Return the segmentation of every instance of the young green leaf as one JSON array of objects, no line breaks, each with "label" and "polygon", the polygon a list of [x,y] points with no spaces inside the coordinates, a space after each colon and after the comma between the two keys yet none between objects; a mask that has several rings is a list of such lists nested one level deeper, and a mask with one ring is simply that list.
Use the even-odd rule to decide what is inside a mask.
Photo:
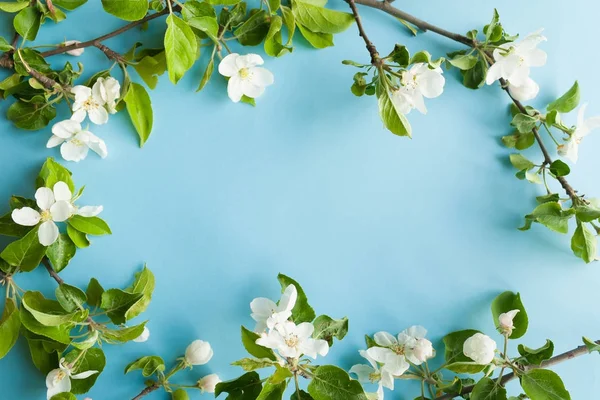
[{"label": "young green leaf", "polygon": [[40,27],[42,15],[38,9],[38,8],[32,5],[32,6],[25,8],[18,12],[13,21],[13,25],[17,33],[27,40],[31,41],[35,40]]},{"label": "young green leaf", "polygon": [[358,381],[350,379],[348,373],[340,368],[332,365],[318,366],[313,372],[312,379],[308,386],[308,391],[314,400],[367,400],[367,397],[362,387]]},{"label": "young green leaf", "polygon": [[283,396],[287,386],[287,380],[284,380],[275,384],[267,381],[264,385],[261,391],[256,400],[281,400]]},{"label": "young green leaf", "polygon": [[507,396],[506,389],[502,386],[496,384],[496,381],[488,377],[484,377],[475,385],[471,393],[470,400],[506,400]]},{"label": "young green leaf", "polygon": [[597,239],[593,232],[591,232],[583,223],[579,222],[571,240],[571,249],[576,256],[582,259],[587,263],[589,263],[595,260],[597,255]]},{"label": "young green leaf", "polygon": [[148,0],[101,0],[105,11],[121,19],[128,21],[136,21],[142,19],[147,13],[149,4]]},{"label": "young green leaf", "polygon": [[164,39],[164,44],[168,71],[170,80],[175,84],[179,81],[195,62],[197,51],[197,44],[195,35],[190,26],[177,16],[172,14],[167,17],[167,29]]},{"label": "young green leaf", "polygon": [[112,233],[109,227],[105,221],[98,217],[85,217],[78,215],[74,215],[68,220],[68,224],[77,230],[84,233],[94,235],[104,235]]},{"label": "young green leaf", "polygon": [[445,347],[445,359],[448,364],[446,368],[457,373],[477,373],[481,371],[485,368],[485,365],[477,364],[463,353],[463,347],[464,343],[467,339],[480,332],[476,330],[465,330],[453,332],[445,336],[443,340]]},{"label": "young green leaf", "polygon": [[325,33],[319,33],[313,32],[307,28],[300,24],[297,24],[297,26],[302,35],[314,48],[321,49],[329,47],[334,46],[333,39],[333,35]]},{"label": "young green leaf", "polygon": [[478,63],[479,59],[478,57],[471,55],[459,55],[451,59],[448,59],[448,62],[453,66],[462,70],[468,70],[474,67]]},{"label": "young green leaf", "polygon": [[273,350],[267,348],[256,344],[256,340],[261,336],[249,330],[242,326],[241,329],[241,334],[242,342],[245,348],[251,355],[260,359],[267,359],[275,361],[277,358],[273,351]]},{"label": "young green leaf", "polygon": [[582,339],[589,352],[591,353],[595,351],[600,353],[600,344],[586,337],[583,337]]},{"label": "young green leaf", "polygon": [[215,389],[215,397],[217,397],[224,392],[229,394],[228,398],[243,400],[255,400],[262,390],[262,384],[258,373],[251,371],[235,379],[218,383]]},{"label": "young green leaf", "polygon": [[560,113],[567,113],[571,111],[576,108],[580,101],[580,89],[577,80],[570,89],[558,99],[548,105],[547,108],[548,111],[556,111]]},{"label": "young green leaf", "polygon": [[15,302],[12,298],[7,298],[5,302],[4,309],[0,322],[0,359],[2,359],[12,348],[16,342],[19,336],[19,331],[21,324],[19,313],[19,311]]},{"label": "young green leaf", "polygon": [[101,308],[106,311],[106,314],[115,325],[124,324],[127,320],[126,316],[128,312],[143,296],[142,294],[130,293],[117,289],[110,289],[103,292],[101,298]]},{"label": "young green leaf", "polygon": [[144,145],[151,133],[153,124],[153,112],[150,98],[146,90],[142,85],[135,83],[131,83],[127,92],[123,99],[126,105],[127,111],[140,139],[140,148]]},{"label": "young green leaf", "polygon": [[570,168],[567,164],[560,160],[556,160],[550,165],[549,169],[551,173],[557,177],[566,176],[570,173]]},{"label": "young green leaf", "polygon": [[393,102],[390,94],[386,89],[382,89],[379,94],[378,99],[379,113],[385,127],[391,132],[399,136],[406,136],[411,137],[412,130],[409,122],[405,115],[399,112],[396,108]]},{"label": "young green leaf", "polygon": [[100,307],[101,305],[102,294],[104,293],[104,290],[96,278],[91,278],[86,291],[87,302],[90,306],[95,307]]},{"label": "young green leaf", "polygon": [[141,370],[144,377],[149,377],[158,371],[165,371],[165,364],[162,358],[158,356],[146,356],[132,362],[125,367],[124,374],[137,370]]},{"label": "young green leaf", "polygon": [[132,319],[141,314],[149,306],[155,286],[155,278],[152,272],[145,266],[140,272],[136,273],[134,281],[132,285],[126,289],[127,292],[135,294],[142,294],[141,298],[126,311],[125,318],[128,320]]},{"label": "young green leaf", "polygon": [[83,394],[88,392],[95,383],[101,372],[103,371],[106,364],[106,360],[102,349],[93,347],[84,351],[77,349],[75,349],[65,355],[65,362],[70,363],[78,359],[77,368],[73,373],[81,373],[87,371],[99,371],[84,379],[74,379],[71,381],[72,387],[70,391],[75,394]]},{"label": "young green leaf", "polygon": [[351,14],[343,12],[332,10],[314,5],[300,0],[295,0],[292,9],[297,22],[313,32],[325,33],[332,34],[341,33],[354,23],[354,18]]},{"label": "young green leaf", "polygon": [[67,234],[69,237],[78,248],[83,248],[87,247],[91,244],[90,243],[85,233],[79,231],[70,225],[67,224]]},{"label": "young green leaf", "polygon": [[[259,359],[253,358],[243,358],[232,363],[231,365],[238,366],[244,369],[244,371],[256,371],[254,370],[270,367],[275,367],[280,365],[275,361],[270,360],[266,358]],[[290,369],[285,369],[288,371]]]},{"label": "young green leaf", "polygon": [[33,317],[40,323],[45,326],[51,327],[55,327],[73,322],[79,322],[87,317],[87,312],[68,312],[62,307],[58,301],[46,299],[40,292],[28,291],[23,295],[22,302],[23,307],[30,312]]},{"label": "young green leaf", "polygon": [[346,317],[339,320],[335,320],[326,315],[321,315],[315,319],[313,323],[314,327],[313,338],[326,340],[329,344],[329,346],[332,346],[335,338],[342,340],[348,332],[348,320]]},{"label": "young green leaf", "polygon": [[36,187],[44,187],[53,188],[57,182],[61,181],[66,183],[72,193],[75,193],[75,186],[71,176],[71,172],[60,164],[56,162],[53,158],[47,158],[46,162],[44,163],[38,176],[36,179]]},{"label": "young green leaf", "polygon": [[563,210],[559,202],[546,202],[536,207],[530,215],[526,216],[527,219],[538,222],[552,230],[561,233],[568,233],[568,220],[572,217],[574,212],[571,210]]},{"label": "young green leaf", "polygon": [[30,231],[22,238],[8,244],[0,254],[0,257],[6,261],[9,264],[16,267],[20,267],[21,270],[27,272],[31,271],[39,265],[46,251],[46,247],[40,244],[38,236],[38,226]]},{"label": "young green leaf", "polygon": [[527,372],[521,376],[521,385],[526,395],[534,400],[537,399],[568,400],[572,399],[559,376],[555,372],[544,369],[534,369]]},{"label": "young green leaf", "polygon": [[282,274],[278,274],[278,279],[280,283],[282,288],[282,292],[291,284],[295,286],[297,290],[297,299],[294,307],[292,310],[292,320],[297,324],[304,322],[310,322],[314,320],[316,316],[314,309],[309,305],[306,294],[300,285],[296,281],[291,278],[287,276]]},{"label": "young green leaf", "polygon": [[203,74],[202,78],[196,91],[201,91],[206,85],[210,79],[214,70],[214,55],[210,60]]},{"label": "young green leaf", "polygon": [[58,272],[62,271],[68,264],[71,259],[72,259],[76,252],[76,246],[68,235],[68,234],[61,233],[56,241],[46,249],[46,255],[49,259],[55,271]]},{"label": "young green leaf", "polygon": [[80,289],[76,287],[63,283],[56,288],[55,293],[56,298],[59,303],[66,311],[71,312],[82,309],[87,300],[86,294]]},{"label": "young green leaf", "polygon": [[31,4],[27,2],[11,2],[3,1],[1,2],[0,3],[0,11],[11,13],[15,13],[20,11],[26,8]]},{"label": "young green leaf", "polygon": [[546,343],[542,347],[535,349],[530,348],[521,344],[518,345],[518,351],[521,356],[520,363],[525,363],[529,365],[541,365],[542,362],[551,358],[553,354],[554,349],[554,345],[552,341],[546,339]]}]

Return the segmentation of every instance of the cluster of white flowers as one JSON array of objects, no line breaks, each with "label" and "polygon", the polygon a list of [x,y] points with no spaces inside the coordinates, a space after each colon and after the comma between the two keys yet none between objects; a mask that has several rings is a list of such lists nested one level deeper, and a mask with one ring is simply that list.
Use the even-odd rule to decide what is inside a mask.
[{"label": "cluster of white flowers", "polygon": [[319,339],[313,339],[314,325],[309,322],[304,322],[297,325],[289,319],[297,299],[297,288],[293,285],[289,285],[284,291],[278,304],[268,298],[255,298],[250,305],[252,312],[251,316],[257,323],[255,331],[262,336],[256,340],[257,344],[277,351],[282,358],[298,359],[304,355],[316,359],[318,355],[325,356],[330,350],[327,341]]},{"label": "cluster of white flowers", "polygon": [[63,181],[59,181],[54,185],[53,189],[42,187],[38,188],[35,194],[36,203],[39,209],[38,211],[30,207],[24,207],[13,210],[11,216],[14,222],[23,226],[36,226],[39,224],[38,236],[40,244],[45,246],[49,246],[57,240],[59,235],[59,229],[55,222],[63,222],[75,215],[90,217],[96,216],[103,210],[103,206],[90,206],[78,207],[73,203],[77,200],[77,196],[73,196],[67,184]]},{"label": "cluster of white flowers", "polygon": [[494,62],[488,71],[486,77],[486,82],[489,86],[501,78],[505,79],[508,83],[508,90],[512,97],[520,101],[525,101],[530,100],[536,97],[539,91],[539,86],[534,80],[530,78],[530,67],[538,67],[546,65],[547,55],[543,50],[536,48],[540,43],[547,40],[541,33],[543,30],[541,29],[529,35],[519,42],[510,42],[501,45],[493,51]]},{"label": "cluster of white flowers", "polygon": [[264,64],[264,60],[260,55],[254,54],[240,55],[236,53],[231,53],[222,59],[218,67],[219,74],[229,78],[228,83],[228,95],[233,102],[239,102],[243,96],[254,99],[262,95],[266,87],[274,83],[274,78],[272,73],[266,69],[259,66]]},{"label": "cluster of white flowers", "polygon": [[113,77],[99,77],[91,88],[81,85],[74,86],[70,91],[75,97],[72,107],[73,114],[70,119],[61,121],[52,126],[52,135],[47,144],[48,149],[61,145],[60,151],[62,156],[65,160],[78,162],[86,158],[90,149],[104,159],[108,153],[105,142],[86,129],[82,128],[81,124],[87,116],[91,122],[97,125],[106,124],[110,115],[116,113],[116,103],[120,96],[120,83]]},{"label": "cluster of white flowers", "polygon": [[436,354],[430,341],[425,338],[427,331],[423,326],[413,326],[399,333],[397,338],[387,332],[379,332],[374,335],[376,345],[365,351],[361,349],[360,355],[367,359],[370,365],[362,364],[354,365],[349,372],[355,374],[361,383],[378,383],[379,385],[376,395],[378,400],[384,399],[383,387],[394,390],[394,379],[398,378],[408,370],[411,365],[421,365]]},{"label": "cluster of white flowers", "polygon": [[431,69],[428,64],[422,63],[418,63],[413,65],[410,69],[402,72],[401,85],[398,89],[392,91],[392,100],[395,107],[398,112],[405,115],[409,113],[412,109],[416,109],[423,114],[427,114],[427,109],[425,105],[424,98],[432,99],[442,95],[445,83],[445,79],[442,75],[443,72],[441,68]]}]

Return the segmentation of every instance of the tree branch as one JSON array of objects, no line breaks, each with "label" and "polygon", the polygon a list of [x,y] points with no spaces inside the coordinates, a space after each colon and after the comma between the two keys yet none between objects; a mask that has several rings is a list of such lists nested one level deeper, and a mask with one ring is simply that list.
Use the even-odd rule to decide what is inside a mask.
[{"label": "tree branch", "polygon": [[44,257],[42,260],[42,262],[49,274],[59,285],[64,284],[64,281],[53,268],[48,258]]},{"label": "tree branch", "polygon": [[[424,31],[430,31],[473,48],[477,48],[480,43],[463,35],[452,32],[431,24],[401,10],[391,5],[389,1],[369,0],[350,0],[356,3],[369,7],[378,9],[388,14],[409,22]],[[541,138],[538,129],[534,127],[532,131],[543,156],[545,165],[550,165],[553,161]],[[556,177],[556,178],[566,193],[574,203],[581,200],[577,193],[564,177]],[[507,83],[504,79],[500,79],[501,85],[521,113],[528,114],[522,103],[511,96],[509,92]],[[488,56],[487,62],[493,64],[494,60]]]},{"label": "tree branch", "polygon": [[[538,366],[533,365],[524,367],[525,371],[543,368],[547,368],[588,353],[590,352],[585,345],[583,345],[553,357],[543,362]],[[501,383],[503,385],[519,377],[513,372],[512,372],[502,376]],[[451,400],[459,395],[446,394],[433,399],[436,400]],[[471,393],[475,385],[471,385],[463,388],[460,394],[466,394]],[[594,343],[600,344],[600,339]]]},{"label": "tree branch", "polygon": [[371,64],[374,66],[381,66],[382,61],[377,50],[375,45],[370,41],[362,25],[362,22],[360,16],[356,7],[355,0],[344,0],[347,2],[351,9],[358,28],[359,34],[363,39],[371,57]]},{"label": "tree branch", "polygon": [[137,400],[141,399],[145,396],[154,391],[158,390],[161,387],[156,383],[152,384],[154,385],[149,386],[144,389],[136,396],[131,400]]}]

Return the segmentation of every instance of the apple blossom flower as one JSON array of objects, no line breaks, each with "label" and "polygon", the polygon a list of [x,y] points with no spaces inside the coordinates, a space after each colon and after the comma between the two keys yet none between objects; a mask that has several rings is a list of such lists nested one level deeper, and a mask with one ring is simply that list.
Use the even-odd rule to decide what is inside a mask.
[{"label": "apple blossom flower", "polygon": [[108,113],[105,107],[105,101],[102,96],[101,89],[102,85],[98,81],[91,88],[81,85],[74,86],[70,91],[76,96],[73,105],[73,116],[70,118],[80,123],[84,121],[85,117],[88,116],[93,123],[99,125],[105,124],[108,120]]},{"label": "apple blossom flower", "polygon": [[294,308],[297,298],[297,288],[291,283],[284,291],[278,304],[267,298],[256,298],[249,304],[252,311],[251,317],[257,322],[255,329],[255,332],[262,333],[268,328],[273,329],[276,324],[282,323],[288,320],[292,314],[292,309]]},{"label": "apple blossom flower", "polygon": [[[83,48],[77,48],[79,49],[75,49],[67,51],[66,53],[72,56],[80,56],[84,53],[85,49]],[[70,46],[70,45],[82,43],[80,41],[76,40],[68,40],[62,43],[62,47]]]},{"label": "apple blossom flower", "polygon": [[578,159],[578,148],[584,137],[588,135],[591,131],[600,127],[600,117],[593,117],[584,120],[584,115],[588,104],[586,103],[581,105],[578,112],[577,123],[575,130],[564,144],[559,145],[557,149],[559,155],[568,159],[574,163],[576,163]]},{"label": "apple blossom flower", "polygon": [[240,55],[236,53],[232,53],[223,58],[218,67],[219,74],[229,78],[228,85],[228,95],[233,102],[239,102],[244,95],[250,98],[257,98],[262,94],[267,86],[273,84],[274,80],[273,74],[266,69],[258,66],[264,64],[262,57],[256,54]]},{"label": "apple blossom flower", "polygon": [[110,114],[116,113],[116,106],[117,100],[120,96],[120,84],[118,80],[110,76],[105,78],[99,77],[96,83],[100,83],[100,94],[105,103],[107,109]]},{"label": "apple blossom flower", "polygon": [[13,210],[11,215],[14,222],[20,225],[27,226],[36,226],[41,222],[38,233],[39,242],[44,246],[49,246],[57,240],[59,232],[56,222],[63,222],[72,216],[71,199],[71,195],[67,185],[63,182],[57,182],[54,186],[54,190],[44,187],[38,188],[35,194],[36,203],[40,211],[34,209],[30,207],[25,207]]},{"label": "apple blossom flower", "polygon": [[360,349],[359,354],[367,360],[370,365],[362,364],[354,365],[349,371],[357,376],[358,381],[362,383],[378,383],[377,398],[379,400],[383,400],[384,398],[383,386],[393,391],[394,387],[394,378],[390,371],[384,367],[385,368],[380,368],[377,362],[369,356],[367,351]]},{"label": "apple blossom flower", "polygon": [[216,385],[221,382],[221,380],[217,374],[209,374],[200,379],[197,383],[198,388],[200,389],[203,394],[205,392],[210,393],[214,393]]},{"label": "apple blossom flower", "polygon": [[499,323],[498,327],[501,333],[505,334],[507,336],[511,335],[514,328],[514,324],[513,320],[520,311],[521,310],[515,309],[505,313],[501,313],[498,318]]},{"label": "apple blossom flower", "polygon": [[76,374],[73,374],[72,366],[65,363],[65,359],[62,357],[59,363],[59,368],[53,370],[49,372],[46,378],[47,394],[47,400],[51,399],[54,395],[65,392],[69,392],[71,389],[71,379],[85,379],[92,375],[98,373],[98,371],[92,370],[87,371]]},{"label": "apple blossom flower", "polygon": [[431,342],[425,338],[427,331],[423,326],[412,326],[401,333],[408,336],[413,339],[408,341],[406,347],[406,356],[409,361],[415,365],[419,365],[431,358],[434,357],[435,353]]},{"label": "apple blossom flower", "polygon": [[533,88],[538,85],[529,81],[530,67],[537,67],[545,65],[547,58],[547,54],[542,50],[537,48],[538,44],[547,39],[541,34],[543,28],[529,35],[519,42],[509,42],[501,45],[493,51],[493,57],[495,61],[488,70],[486,77],[486,82],[489,86],[501,78],[506,80],[513,86],[513,92],[515,87],[529,86],[529,96],[534,92]]},{"label": "apple blossom flower", "polygon": [[532,99],[536,97],[539,92],[539,86],[532,78],[527,78],[521,86],[517,86],[509,82],[508,83],[508,91],[512,98],[519,101],[527,101]]},{"label": "apple blossom flower", "polygon": [[143,331],[137,338],[133,339],[134,342],[143,343],[141,342],[146,342],[149,338],[150,334],[150,330],[145,326]]},{"label": "apple blossom flower", "polygon": [[195,340],[186,348],[184,360],[187,365],[203,365],[209,362],[213,355],[213,351],[209,342],[204,341],[200,340]]},{"label": "apple blossom flower", "polygon": [[80,207],[74,203],[78,199],[79,195],[73,196],[67,184],[59,180],[54,186],[53,191],[56,199],[64,200],[68,202],[70,207],[70,216],[79,215],[85,217],[94,217],[100,214],[103,210],[103,206],[84,206]]},{"label": "apple blossom flower", "polygon": [[70,119],[59,122],[53,125],[52,130],[53,135],[49,140],[47,144],[47,148],[51,148],[61,145],[60,151],[62,156],[65,160],[78,162],[86,158],[90,149],[97,153],[101,158],[105,158],[108,154],[106,145],[104,141],[88,131],[83,129],[78,121]]},{"label": "apple blossom flower", "polygon": [[326,340],[314,339],[311,337],[314,331],[314,324],[307,322],[297,325],[289,320],[278,324],[266,334],[256,340],[256,344],[272,349],[276,349],[283,358],[298,358],[303,355],[316,359],[318,355],[325,356],[329,350],[329,346]]},{"label": "apple blossom flower", "polygon": [[463,354],[477,363],[483,365],[491,363],[494,357],[495,351],[497,346],[495,341],[488,336],[481,333],[476,333],[465,341],[463,345]]},{"label": "apple blossom flower", "polygon": [[442,75],[443,71],[440,67],[433,69],[429,68],[428,64],[422,63],[418,63],[413,65],[410,69],[402,73],[401,84],[400,88],[392,91],[392,101],[397,111],[402,114],[407,115],[414,107],[423,114],[427,114],[427,109],[424,102],[424,98],[435,98],[442,94],[445,83],[445,79]]}]

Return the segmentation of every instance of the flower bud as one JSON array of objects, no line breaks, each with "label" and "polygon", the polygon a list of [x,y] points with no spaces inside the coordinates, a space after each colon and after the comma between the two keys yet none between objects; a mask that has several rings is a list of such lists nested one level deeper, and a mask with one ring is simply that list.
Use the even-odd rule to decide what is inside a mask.
[{"label": "flower bud", "polygon": [[213,351],[209,343],[201,340],[194,340],[187,348],[185,354],[185,362],[189,365],[203,365],[209,362],[213,355]]},{"label": "flower bud", "polygon": [[513,320],[517,314],[521,310],[515,309],[499,315],[498,319],[499,325],[498,327],[501,333],[510,336],[514,328]]},{"label": "flower bud", "polygon": [[[83,48],[77,48],[79,49],[75,49],[67,51],[66,53],[72,56],[80,56],[84,53],[85,49]],[[81,43],[80,41],[74,40],[69,40],[62,43],[63,48],[64,47],[69,46],[75,44]]]},{"label": "flower bud", "polygon": [[417,365],[426,361],[434,356],[434,350],[431,342],[425,338],[421,338],[416,340],[416,342],[410,350],[412,354],[413,358],[414,358],[420,362]]},{"label": "flower bud", "polygon": [[198,388],[200,388],[202,392],[213,393],[215,392],[215,388],[217,384],[221,382],[221,380],[217,374],[212,374],[205,376],[198,381],[197,384]]},{"label": "flower bud", "polygon": [[148,328],[146,327],[144,327],[144,329],[142,333],[136,338],[132,340],[135,342],[146,342],[148,339],[150,335],[150,332]]},{"label": "flower bud", "polygon": [[478,364],[484,365],[492,362],[496,348],[496,342],[488,336],[481,333],[477,333],[465,341],[463,345],[463,351],[464,355],[470,358]]}]

